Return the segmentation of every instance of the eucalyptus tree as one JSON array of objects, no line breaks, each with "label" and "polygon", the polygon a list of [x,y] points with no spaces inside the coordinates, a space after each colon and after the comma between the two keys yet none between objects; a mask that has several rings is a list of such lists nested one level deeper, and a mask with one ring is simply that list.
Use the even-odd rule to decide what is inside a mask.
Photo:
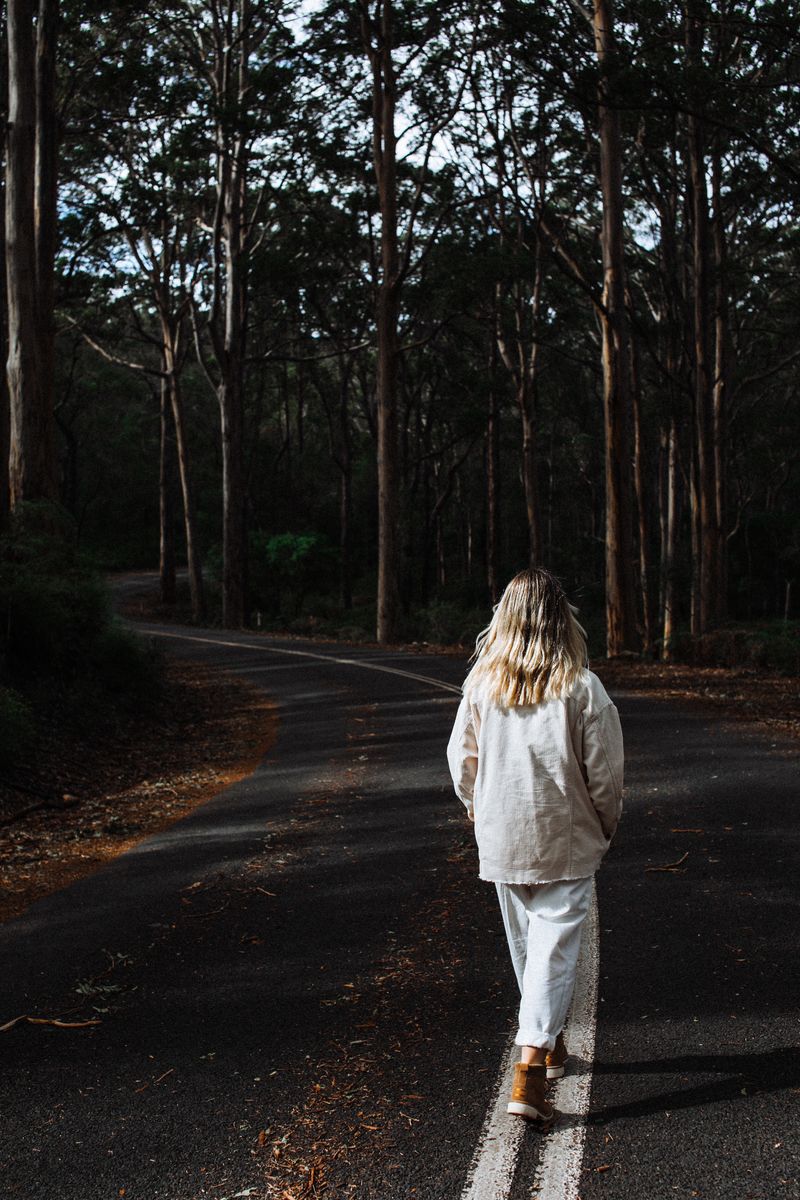
[{"label": "eucalyptus tree", "polygon": [[[753,254],[753,246],[782,240],[781,227],[797,219],[791,193],[796,192],[796,88],[790,86],[797,46],[796,12],[769,4],[745,7],[725,2],[653,6],[644,1],[629,6],[625,71],[628,77],[638,76],[638,111],[627,187],[636,244],[629,284],[635,296],[637,340],[643,347],[644,390],[653,398],[660,443],[660,618],[663,654],[669,655],[674,623],[674,574],[680,517],[681,478],[685,477],[692,554],[689,614],[693,633],[701,634],[725,618],[727,602],[727,547],[740,528],[741,487],[729,495],[728,484],[742,377],[749,377],[748,362],[757,343],[750,333],[769,319],[763,308],[751,308],[749,298],[756,278],[771,275],[772,252]],[[791,355],[773,365],[777,376],[792,368]]]},{"label": "eucalyptus tree", "polygon": [[[174,594],[170,466],[174,441],[181,490],[186,553],[193,617],[202,620],[205,606],[191,461],[190,435],[184,412],[181,378],[190,342],[189,307],[208,240],[196,227],[195,197],[208,183],[196,154],[198,131],[195,90],[163,55],[150,55],[142,62],[133,61],[140,31],[135,25],[120,41],[115,61],[101,63],[94,86],[103,98],[106,119],[94,126],[82,149],[84,170],[71,170],[64,197],[77,223],[76,240],[69,245],[77,259],[91,252],[95,268],[108,274],[110,286],[126,297],[132,333],[145,352],[135,359],[121,356],[99,329],[80,324],[85,338],[102,356],[140,375],[159,381],[161,416],[160,527],[162,596],[167,599]],[[121,86],[120,64],[124,64],[125,87]],[[98,243],[106,249],[99,257],[94,250]],[[102,313],[94,323],[103,326]]]},{"label": "eucalyptus tree", "polygon": [[453,206],[451,200],[438,210],[423,230],[420,224],[421,211],[434,179],[439,138],[460,106],[481,16],[479,3],[468,0],[446,9],[430,0],[396,3],[392,0],[358,0],[355,5],[333,0],[323,5],[310,22],[322,86],[336,101],[336,121],[348,124],[347,139],[354,155],[372,157],[377,212],[371,227],[376,240],[375,302],[378,525],[377,637],[381,643],[397,639],[400,619],[400,486],[398,460],[398,376],[402,354],[403,287],[430,251]]},{"label": "eucalyptus tree", "polygon": [[162,32],[176,70],[188,71],[196,89],[198,144],[212,182],[199,196],[198,222],[208,236],[208,255],[190,295],[197,357],[219,405],[222,469],[223,625],[238,627],[247,621],[246,580],[246,487],[244,417],[249,362],[248,349],[249,273],[252,257],[259,253],[272,226],[272,200],[292,171],[291,145],[294,49],[288,22],[295,6],[278,0],[183,0],[156,13],[156,28]]},{"label": "eucalyptus tree", "polygon": [[555,0],[543,6],[519,2],[505,7],[502,24],[482,48],[475,75],[472,139],[481,176],[493,182],[496,201],[490,210],[498,228],[508,230],[507,210],[514,216],[516,245],[528,253],[529,330],[525,333],[518,305],[516,367],[507,346],[504,358],[517,376],[527,462],[531,556],[540,552],[535,481],[535,384],[540,365],[542,286],[547,271],[561,270],[586,299],[599,330],[603,382],[605,513],[605,580],[607,653],[633,649],[637,645],[636,610],[632,569],[632,524],[630,484],[630,334],[625,303],[624,212],[621,184],[622,156],[617,110],[622,100],[614,56],[613,25],[608,5],[598,3],[595,12]]},{"label": "eucalyptus tree", "polygon": [[53,314],[59,128],[56,92],[56,46],[58,15],[57,0],[7,0],[8,100],[5,177],[5,251],[8,327],[7,377],[10,417],[9,483],[11,508],[26,500],[56,500],[57,488],[53,404],[54,321]]},{"label": "eucalyptus tree", "polygon": [[358,190],[353,190],[344,206],[322,191],[309,206],[305,226],[307,237],[307,258],[302,289],[301,309],[309,332],[316,334],[311,376],[325,413],[331,457],[339,475],[339,592],[341,605],[346,611],[352,607],[353,547],[353,494],[354,442],[369,435],[369,424],[355,402],[358,388],[357,363],[371,342],[372,313],[370,278],[370,248],[364,236],[367,223]]}]

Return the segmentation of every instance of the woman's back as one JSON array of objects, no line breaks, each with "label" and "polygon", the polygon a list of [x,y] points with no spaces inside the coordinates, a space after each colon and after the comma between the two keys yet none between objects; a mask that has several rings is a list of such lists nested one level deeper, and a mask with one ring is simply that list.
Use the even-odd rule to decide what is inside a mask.
[{"label": "woman's back", "polygon": [[532,705],[501,705],[491,699],[486,685],[469,689],[462,700],[448,748],[448,757],[456,788],[474,820],[482,879],[515,883],[530,883],[585,876],[597,869],[618,821],[622,786],[622,742],[616,710],[598,677],[586,668],[563,698],[549,698]]}]

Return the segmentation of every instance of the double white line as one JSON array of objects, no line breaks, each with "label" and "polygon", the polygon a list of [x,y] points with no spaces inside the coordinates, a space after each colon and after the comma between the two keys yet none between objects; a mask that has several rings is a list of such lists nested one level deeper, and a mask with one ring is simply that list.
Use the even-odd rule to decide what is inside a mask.
[{"label": "double white line", "polygon": [[[552,1131],[543,1136],[543,1150],[529,1194],[537,1200],[577,1200],[585,1136],[585,1121],[589,1108],[596,1023],[599,936],[596,891],[593,885],[590,909],[584,926],[576,982],[567,1034],[569,1051],[580,1067],[580,1073],[567,1074],[557,1085],[554,1100],[559,1113]],[[519,1059],[519,1050],[512,1042],[507,1048],[491,1105],[480,1134],[461,1200],[506,1200],[513,1184],[518,1156],[526,1122],[518,1117],[509,1116],[506,1107],[513,1080],[514,1065]]]}]

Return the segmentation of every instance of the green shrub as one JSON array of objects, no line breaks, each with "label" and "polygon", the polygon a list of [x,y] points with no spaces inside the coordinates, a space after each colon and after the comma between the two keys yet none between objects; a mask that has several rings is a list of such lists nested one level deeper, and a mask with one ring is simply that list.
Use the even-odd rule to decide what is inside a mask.
[{"label": "green shrub", "polygon": [[451,601],[437,601],[413,612],[410,624],[412,635],[420,640],[435,643],[473,645],[478,634],[487,624],[491,615],[490,608],[468,608]]},{"label": "green shrub", "polygon": [[25,699],[12,689],[0,686],[0,766],[5,767],[12,765],[17,759],[24,756],[32,747],[35,736],[35,722],[32,707]]},{"label": "green shrub", "polygon": [[324,534],[314,532],[302,533],[289,532],[269,536],[257,533],[250,534],[250,576],[251,608],[277,613],[289,619],[299,619],[307,595],[311,592],[324,592],[330,589],[331,580],[336,578],[337,552]]},{"label": "green shrub", "polygon": [[732,624],[723,626],[693,639],[685,629],[676,636],[673,652],[676,659],[709,666],[761,668],[787,674],[800,674],[800,623],[777,620],[744,625]]},{"label": "green shrub", "polygon": [[70,521],[51,506],[22,505],[15,514],[9,532],[0,539],[0,680],[9,695],[24,694],[24,701],[5,702],[6,720],[27,746],[37,717],[82,721],[112,719],[115,705],[142,706],[160,691],[161,673],[155,649],[113,618],[109,591],[93,562],[79,551]]},{"label": "green shrub", "polygon": [[15,515],[10,532],[0,540],[0,644],[5,672],[11,679],[54,674],[66,678],[85,669],[85,661],[97,632],[110,621],[110,599],[104,582],[87,559],[78,551],[66,521],[43,528],[30,514],[40,515],[39,507],[23,505]]},{"label": "green shrub", "polygon": [[92,660],[101,683],[112,693],[129,695],[140,701],[152,697],[160,691],[163,684],[163,655],[152,639],[147,640],[127,629],[115,619],[97,635],[92,648]]}]

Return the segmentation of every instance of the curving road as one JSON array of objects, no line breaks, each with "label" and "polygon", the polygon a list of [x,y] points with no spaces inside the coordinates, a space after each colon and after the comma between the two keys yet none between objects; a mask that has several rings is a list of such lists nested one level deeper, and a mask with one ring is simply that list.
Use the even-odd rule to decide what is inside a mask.
[{"label": "curving road", "polygon": [[[52,1015],[77,1005],[101,1024],[72,1030],[21,1023],[1,1035],[0,1197],[139,1200],[287,1196],[454,1200],[466,1195],[514,1019],[515,989],[492,887],[478,881],[471,829],[451,791],[443,753],[466,663],[458,659],[147,625],[173,652],[247,677],[279,704],[279,739],[255,773],[99,873],[34,905],[24,916],[0,927],[3,984],[0,1024],[22,1013]],[[527,1126],[513,1144],[507,1182],[481,1199],[699,1196],[759,1200],[800,1196],[798,1160],[798,816],[795,747],[666,703],[618,693],[628,756],[626,811],[618,839],[598,879],[600,954],[597,1030],[583,1158],[570,1182],[553,1185],[541,1172],[543,1138]],[[565,1110],[561,1130],[577,1122]]]}]

